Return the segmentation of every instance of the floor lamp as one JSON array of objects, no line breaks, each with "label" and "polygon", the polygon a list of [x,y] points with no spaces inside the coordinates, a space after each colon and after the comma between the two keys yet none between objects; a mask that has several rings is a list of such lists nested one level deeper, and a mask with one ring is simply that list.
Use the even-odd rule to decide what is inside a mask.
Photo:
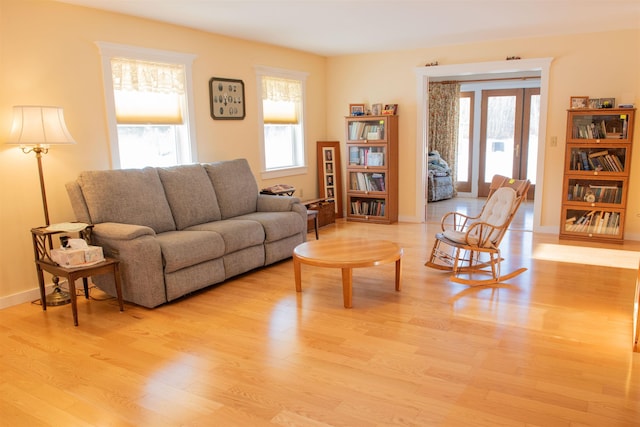
[{"label": "floor lamp", "polygon": [[[59,107],[39,106],[14,106],[11,132],[7,143],[19,145],[24,154],[34,153],[37,160],[42,200],[46,227],[50,225],[42,165],[42,155],[48,153],[50,145],[65,144],[76,144],[67,128],[64,120],[63,109]],[[58,278],[54,277],[54,291],[46,297],[46,304],[50,306],[66,304],[70,302],[70,295],[59,287]]]}]

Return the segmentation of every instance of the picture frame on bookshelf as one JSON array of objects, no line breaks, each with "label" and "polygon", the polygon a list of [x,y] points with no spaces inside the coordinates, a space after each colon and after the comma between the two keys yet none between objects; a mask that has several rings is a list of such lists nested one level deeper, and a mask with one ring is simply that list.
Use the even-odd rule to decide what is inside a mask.
[{"label": "picture frame on bookshelf", "polygon": [[600,108],[615,108],[615,98],[601,98],[600,101]]},{"label": "picture frame on bookshelf", "polygon": [[340,161],[340,141],[317,141],[317,158],[318,190],[319,197],[325,199],[334,200],[335,212],[337,218],[342,218],[342,181]]},{"label": "picture frame on bookshelf", "polygon": [[598,98],[590,98],[588,104],[590,109],[596,109],[601,108],[601,100]]},{"label": "picture frame on bookshelf", "polygon": [[573,109],[581,109],[588,108],[589,106],[589,97],[587,96],[571,96],[570,99],[570,108]]},{"label": "picture frame on bookshelf", "polygon": [[363,104],[349,104],[349,111],[351,116],[361,116],[365,114],[365,105]]},{"label": "picture frame on bookshelf", "polygon": [[381,103],[377,103],[372,105],[372,115],[377,116],[381,115],[382,111],[382,105]]},{"label": "picture frame on bookshelf", "polygon": [[398,104],[387,104],[384,106],[383,115],[396,115],[397,109]]}]

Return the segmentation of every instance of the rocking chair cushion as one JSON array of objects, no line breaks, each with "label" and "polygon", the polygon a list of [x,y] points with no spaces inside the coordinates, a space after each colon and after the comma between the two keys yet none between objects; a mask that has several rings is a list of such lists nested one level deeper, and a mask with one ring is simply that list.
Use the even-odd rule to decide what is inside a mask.
[{"label": "rocking chair cushion", "polygon": [[463,244],[476,245],[478,244],[478,237],[470,233],[467,237],[467,233],[450,229],[443,231],[442,235],[447,239],[457,243]]},{"label": "rocking chair cushion", "polygon": [[[477,222],[483,222],[489,224],[495,228],[488,239],[482,239],[485,246],[490,247],[500,235],[505,224],[512,212],[514,204],[517,199],[517,192],[511,188],[503,187],[495,191],[495,192],[486,203],[481,215]],[[479,244],[480,238],[479,234],[480,228],[472,229],[474,222],[463,231],[448,229],[443,232],[444,237],[454,242],[467,245],[476,246]],[[467,232],[470,228],[472,232]]]},{"label": "rocking chair cushion", "polygon": [[498,227],[502,226],[512,213],[513,205],[517,197],[516,191],[508,187],[501,187],[495,191],[495,192],[487,202],[479,220]]}]

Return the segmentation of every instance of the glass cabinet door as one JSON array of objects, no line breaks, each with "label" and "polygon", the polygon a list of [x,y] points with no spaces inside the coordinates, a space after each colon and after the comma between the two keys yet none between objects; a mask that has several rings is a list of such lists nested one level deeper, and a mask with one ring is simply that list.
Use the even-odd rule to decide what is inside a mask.
[{"label": "glass cabinet door", "polygon": [[386,145],[359,145],[351,144],[348,145],[349,155],[349,165],[352,166],[375,167],[386,167]]},{"label": "glass cabinet door", "polygon": [[347,126],[347,135],[348,141],[386,141],[385,126],[385,119],[373,119],[360,118],[353,120],[349,120]]},{"label": "glass cabinet door", "polygon": [[592,173],[597,175],[599,172],[612,173],[627,173],[629,157],[627,154],[629,148],[610,145],[586,145],[569,144],[566,159],[568,163],[567,168],[567,172]]},{"label": "glass cabinet door", "polygon": [[570,111],[570,126],[567,127],[567,141],[576,142],[585,142],[597,140],[603,140],[621,142],[631,142],[632,138],[633,129],[629,124],[634,112],[633,110],[617,109],[596,109],[598,110]]}]

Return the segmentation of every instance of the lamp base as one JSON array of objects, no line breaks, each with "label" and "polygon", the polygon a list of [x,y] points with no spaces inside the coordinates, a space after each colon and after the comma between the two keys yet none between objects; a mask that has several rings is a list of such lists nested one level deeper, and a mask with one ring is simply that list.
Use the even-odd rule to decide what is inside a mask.
[{"label": "lamp base", "polygon": [[68,304],[72,301],[69,293],[63,290],[59,287],[57,277],[54,278],[55,285],[51,293],[46,296],[46,306],[56,306]]}]

